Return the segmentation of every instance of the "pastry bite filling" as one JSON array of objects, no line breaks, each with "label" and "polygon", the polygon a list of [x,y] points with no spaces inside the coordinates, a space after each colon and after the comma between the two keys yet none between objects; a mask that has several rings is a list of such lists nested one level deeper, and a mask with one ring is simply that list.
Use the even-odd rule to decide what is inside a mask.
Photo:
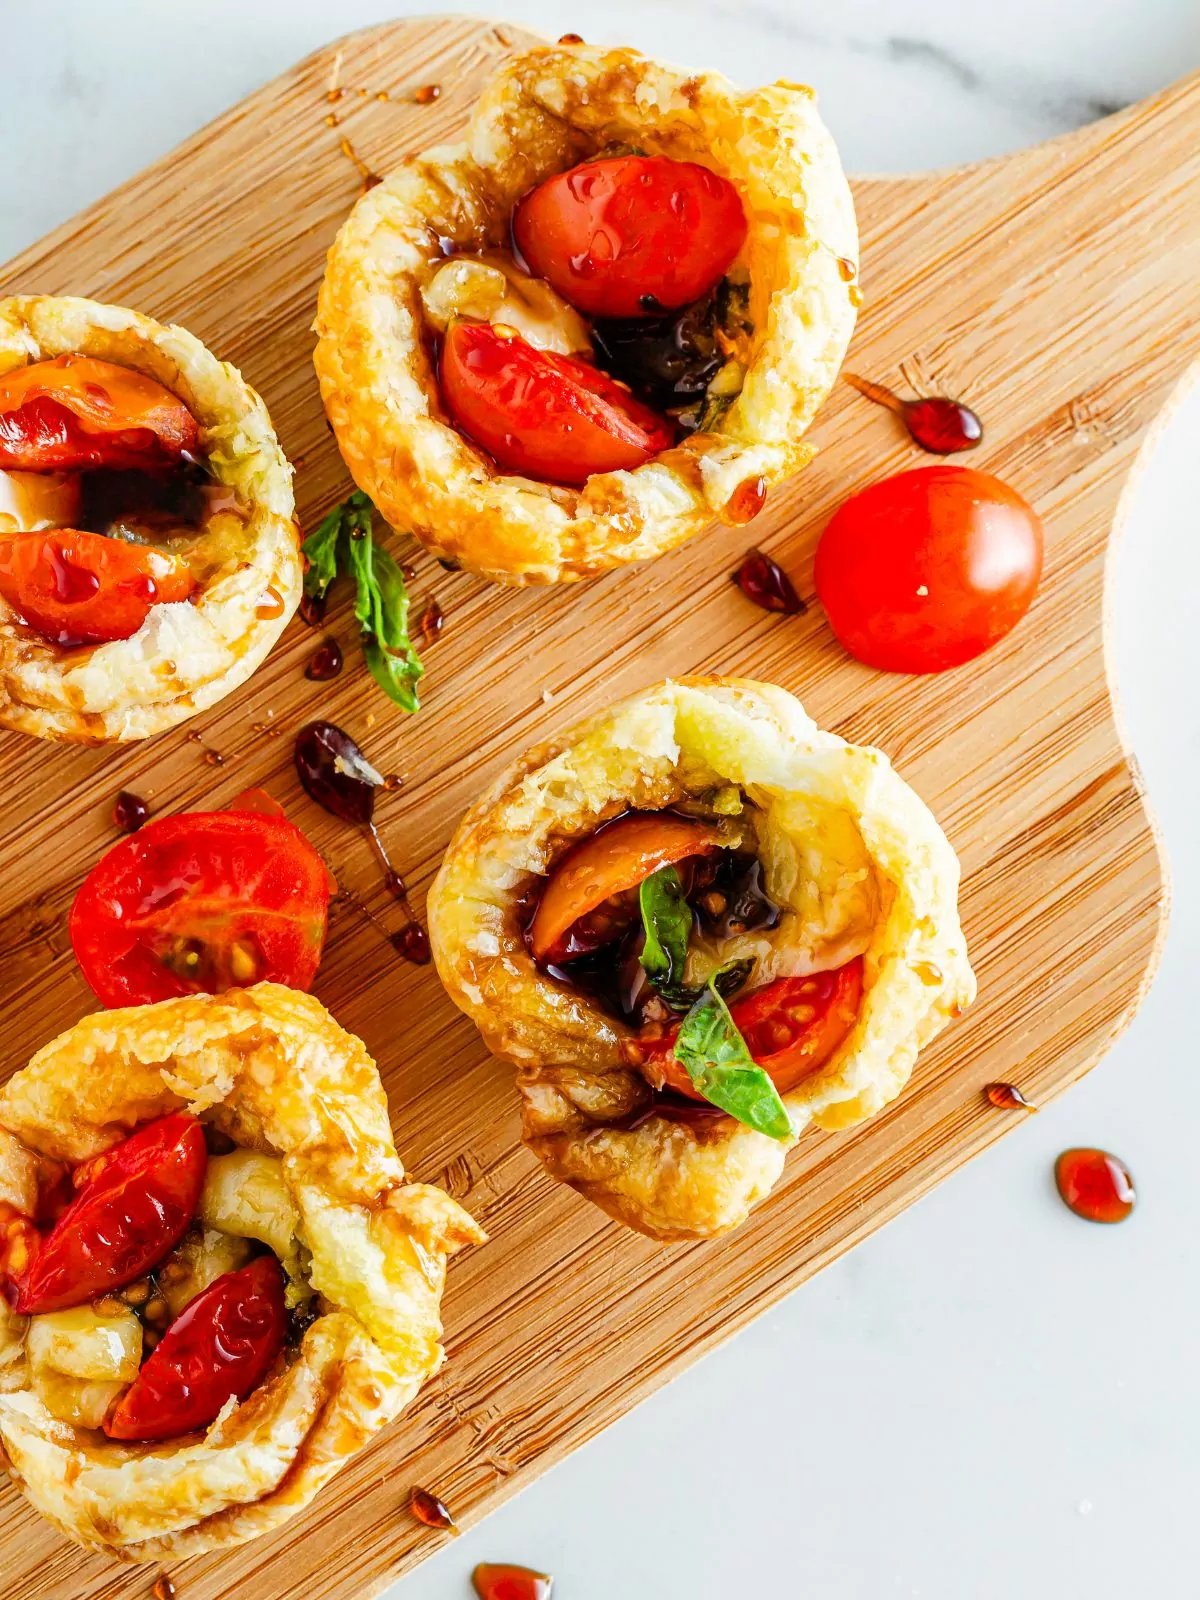
[{"label": "pastry bite filling", "polygon": [[[739,790],[728,786],[708,798],[657,811],[626,811],[570,847],[521,905],[525,939],[533,959],[549,978],[587,994],[608,1016],[625,1025],[621,1048],[626,1063],[640,1072],[655,1094],[627,1125],[636,1125],[653,1115],[689,1122],[727,1115],[773,1138],[788,1139],[794,1130],[782,1098],[826,1064],[851,1032],[858,1018],[863,992],[863,960],[860,952],[832,968],[812,971],[801,950],[789,950],[788,908],[771,898],[757,847],[756,810]],[[870,929],[864,925],[859,942],[865,947]]]},{"label": "pastry bite filling", "polygon": [[0,377],[0,593],[25,627],[63,651],[128,638],[140,630],[153,605],[188,602],[244,559],[250,518],[236,493],[223,484],[202,446],[198,422],[184,403],[157,381],[129,368],[90,356],[68,354],[20,367]]},{"label": "pastry bite filling", "polygon": [[25,1216],[5,1201],[0,1209],[0,1279],[11,1319],[22,1319],[30,1385],[53,1417],[131,1444],[172,1439],[207,1428],[231,1401],[243,1401],[271,1374],[295,1358],[304,1329],[323,1309],[307,1278],[308,1252],[280,1157],[235,1145],[223,1132],[181,1111],[143,1123],[115,1147],[74,1167],[42,1156],[35,1215]]},{"label": "pastry bite filling", "polygon": [[458,430],[490,456],[497,469],[554,484],[581,486],[593,474],[637,469],[693,432],[713,430],[741,390],[750,351],[749,275],[739,260],[748,231],[743,203],[734,184],[700,164],[625,149],[604,150],[539,184],[523,197],[503,225],[508,247],[467,254],[442,239],[447,256],[422,286],[421,297],[444,406]]}]

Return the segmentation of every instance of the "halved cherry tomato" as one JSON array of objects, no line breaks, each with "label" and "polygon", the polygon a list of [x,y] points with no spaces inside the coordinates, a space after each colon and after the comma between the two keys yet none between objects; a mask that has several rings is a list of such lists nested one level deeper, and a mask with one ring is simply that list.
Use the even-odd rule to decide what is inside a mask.
[{"label": "halved cherry tomato", "polygon": [[823,533],[816,553],[815,586],[835,634],[850,653],[865,664],[887,671],[925,673],[942,671],[970,660],[1004,637],[1028,610],[1037,589],[1043,566],[1043,529],[1034,509],[1011,487],[986,473],[958,465],[934,465],[893,475],[851,497],[837,511]]},{"label": "halved cherry tomato", "polygon": [[530,948],[536,960],[549,963],[562,959],[566,938],[573,925],[612,896],[635,887],[654,872],[692,856],[709,855],[723,847],[719,835],[711,824],[666,812],[628,813],[605,825],[568,852],[556,865],[546,884],[529,930]]},{"label": "halved cherry tomato", "polygon": [[[779,1092],[785,1095],[824,1064],[849,1033],[857,1019],[862,993],[862,959],[858,956],[840,968],[811,975],[778,979],[730,1004],[730,1013],[756,1063],[767,1072]],[[704,1099],[694,1087],[685,1067],[676,1059],[673,1048],[678,1026],[663,1038],[642,1043],[666,1085],[691,1099]]]},{"label": "halved cherry tomato", "polygon": [[595,317],[620,318],[653,315],[693,303],[720,281],[740,250],[748,231],[745,213],[735,186],[704,166],[657,156],[630,155],[587,161],[542,183],[522,199],[512,219],[516,245],[534,274],[545,278],[570,304]]},{"label": "halved cherry tomato", "polygon": [[0,468],[34,471],[104,467],[128,468],[161,466],[177,459],[183,451],[195,452],[200,437],[197,423],[183,402],[156,381],[121,365],[85,356],[69,354],[15,369],[0,378]]},{"label": "halved cherry tomato", "polygon": [[262,1255],[237,1271],[223,1274],[192,1300],[170,1326],[103,1427],[109,1438],[130,1441],[152,1441],[175,1437],[208,1426],[231,1397],[242,1400],[264,1379],[285,1343],[287,1324],[283,1272],[274,1255]]},{"label": "halved cherry tomato", "polygon": [[250,812],[278,818],[286,818],[285,808],[263,788],[252,786],[241,791],[226,805],[225,810],[232,811]]},{"label": "halved cherry tomato", "polygon": [[556,483],[582,485],[592,474],[634,469],[674,443],[675,431],[672,423],[634,398],[624,387],[586,362],[535,348],[519,336],[490,324],[459,321],[449,327],[443,347],[439,376],[446,408],[461,430],[491,454],[501,469]]},{"label": "halved cherry tomato", "polygon": [[14,1308],[22,1315],[66,1309],[133,1282],[164,1257],[184,1234],[195,1213],[206,1173],[207,1155],[201,1123],[185,1113],[175,1113],[146,1124],[92,1165],[90,1178],[43,1241],[27,1274],[20,1279]]},{"label": "halved cherry tomato", "polygon": [[70,938],[83,975],[106,1007],[149,1003],[194,992],[214,993],[267,980],[306,990],[319,966],[333,881],[323,860],[297,827],[283,818],[239,811],[189,813],[153,820],[109,850],[79,888],[69,917]]},{"label": "halved cherry tomato", "polygon": [[196,590],[196,581],[183,561],[165,551],[85,531],[63,529],[47,532],[0,535],[0,594],[20,615],[26,624],[56,644],[74,646],[128,638],[139,630],[153,605],[185,600]]}]

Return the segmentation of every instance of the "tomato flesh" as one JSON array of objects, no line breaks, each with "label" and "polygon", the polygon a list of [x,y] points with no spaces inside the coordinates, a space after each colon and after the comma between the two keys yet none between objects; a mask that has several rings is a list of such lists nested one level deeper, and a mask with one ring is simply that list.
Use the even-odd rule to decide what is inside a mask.
[{"label": "tomato flesh", "polygon": [[675,442],[672,423],[635,399],[624,387],[585,361],[537,349],[521,337],[488,324],[457,321],[448,329],[442,350],[440,376],[445,406],[459,429],[490,454],[502,470],[556,483],[581,486],[592,474],[635,469]]},{"label": "tomato flesh", "polygon": [[25,622],[52,642],[67,647],[129,638],[140,629],[153,605],[187,600],[196,588],[196,581],[183,561],[163,551],[86,531],[62,529],[47,532],[0,535],[0,594]]},{"label": "tomato flesh", "polygon": [[183,451],[194,452],[200,443],[197,423],[181,400],[156,381],[130,369],[91,357],[70,354],[16,369],[0,378],[0,469],[47,471],[64,469],[161,467],[178,459]]},{"label": "tomato flesh", "polygon": [[273,1255],[263,1255],[242,1268],[219,1277],[185,1307],[141,1367],[139,1374],[103,1426],[110,1439],[147,1442],[173,1438],[208,1426],[231,1397],[241,1401],[262,1381],[284,1346],[288,1322],[282,1269]]},{"label": "tomato flesh", "polygon": [[201,1124],[189,1115],[177,1112],[147,1124],[90,1166],[92,1175],[42,1242],[25,1276],[19,1277],[14,1309],[23,1315],[59,1310],[84,1304],[101,1294],[121,1288],[143,1275],[176,1245],[195,1215],[208,1158]]},{"label": "tomato flesh", "polygon": [[821,537],[815,561],[815,587],[835,634],[850,653],[867,665],[887,671],[921,673],[944,671],[974,658],[1004,637],[1028,610],[1036,592],[1043,567],[1043,529],[1035,512],[1013,488],[986,473],[962,466],[934,465],[897,474],[852,496],[837,511]]},{"label": "tomato flesh", "polygon": [[84,881],[73,903],[68,930],[84,977],[104,1006],[140,1005],[195,992],[216,992],[270,980],[303,990],[310,986],[320,961],[333,882],[320,855],[286,818],[239,810],[192,813],[152,820],[108,851]]},{"label": "tomato flesh", "polygon": [[529,929],[530,947],[536,961],[554,963],[569,953],[569,936],[573,926],[611,897],[634,887],[663,867],[697,855],[711,855],[722,847],[720,836],[711,824],[665,812],[627,814],[605,825],[563,856],[549,877]]},{"label": "tomato flesh", "polygon": [[653,315],[693,303],[721,280],[740,250],[747,234],[746,215],[734,184],[702,166],[663,157],[631,155],[587,161],[546,181],[526,195],[513,214],[513,236],[518,249],[532,271],[549,282],[570,304],[594,317],[621,318]]},{"label": "tomato flesh", "polygon": [[224,808],[229,811],[250,812],[277,818],[286,818],[285,808],[263,788],[252,786],[239,792]]},{"label": "tomato flesh", "polygon": [[[785,1095],[824,1065],[854,1027],[862,997],[862,957],[857,957],[837,970],[778,979],[730,1003],[730,1013],[756,1063],[765,1070],[780,1093]],[[663,1039],[645,1042],[654,1069],[668,1087],[692,1099],[702,1100],[684,1066],[675,1058],[673,1046],[679,1030],[677,1025]]]}]

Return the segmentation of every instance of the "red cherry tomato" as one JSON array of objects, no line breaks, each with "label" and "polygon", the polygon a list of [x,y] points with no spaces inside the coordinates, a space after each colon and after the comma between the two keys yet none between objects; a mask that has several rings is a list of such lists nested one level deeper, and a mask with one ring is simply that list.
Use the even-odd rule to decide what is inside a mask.
[{"label": "red cherry tomato", "polygon": [[274,797],[260,787],[251,786],[239,792],[227,805],[224,809],[231,811],[251,812],[278,818],[286,818],[285,809]]},{"label": "red cherry tomato", "polygon": [[651,315],[693,303],[720,281],[739,252],[748,229],[738,190],[727,180],[697,164],[662,157],[634,155],[587,161],[540,184],[519,203],[513,218],[513,239],[532,272],[546,279],[569,303],[592,316],[624,318]]},{"label": "red cherry tomato", "polygon": [[667,812],[628,814],[602,827],[562,857],[547,882],[529,930],[530,948],[536,960],[554,962],[579,951],[567,951],[567,937],[574,924],[615,895],[635,887],[655,871],[692,856],[712,854],[721,847],[719,836],[711,825]]},{"label": "red cherry tomato", "polygon": [[943,671],[972,659],[1005,636],[1028,610],[1038,586],[1043,564],[1043,529],[1035,512],[1013,488],[986,473],[958,465],[933,465],[896,474],[854,495],[841,506],[824,531],[816,555],[814,584],[836,635],[849,652],[867,665],[888,671],[920,673]]},{"label": "red cherry tomato", "polygon": [[450,415],[463,432],[490,453],[501,469],[556,483],[582,485],[592,474],[637,468],[674,442],[674,425],[637,400],[617,382],[584,361],[537,349],[519,336],[487,324],[460,321],[451,325],[444,342],[440,371],[443,398]]},{"label": "red cherry tomato", "polygon": [[127,638],[138,631],[154,604],[186,600],[196,589],[196,581],[183,561],[163,551],[86,531],[63,529],[47,532],[0,535],[0,594],[27,624],[55,643],[68,647]]},{"label": "red cherry tomato", "polygon": [[171,1250],[193,1220],[204,1180],[208,1156],[201,1124],[189,1115],[177,1112],[147,1124],[89,1166],[87,1182],[43,1241],[28,1273],[20,1281],[15,1304],[20,1315],[47,1312],[84,1304],[101,1294],[121,1288],[147,1272]]},{"label": "red cherry tomato", "polygon": [[[778,979],[731,1003],[730,1013],[756,1063],[766,1071],[780,1093],[787,1094],[828,1060],[853,1027],[858,1015],[862,993],[862,960],[859,956],[838,969],[810,975]],[[684,1067],[672,1053],[678,1025],[665,1038],[648,1043],[653,1067],[661,1071],[665,1085],[692,1099],[702,1099]]]},{"label": "red cherry tomato", "polygon": [[143,1004],[195,992],[214,993],[267,980],[306,990],[316,973],[322,951],[332,880],[322,859],[296,826],[285,819],[242,810],[185,814],[153,820],[109,850],[84,881],[71,909],[69,928],[73,949],[85,977],[104,1006]]},{"label": "red cherry tomato", "polygon": [[284,1346],[288,1322],[282,1269],[273,1255],[262,1255],[237,1271],[223,1274],[192,1300],[168,1329],[103,1427],[110,1439],[156,1442],[207,1427],[231,1397],[242,1400],[263,1380]]},{"label": "red cherry tomato", "polygon": [[200,438],[197,423],[181,400],[156,381],[130,369],[90,357],[70,354],[15,369],[0,378],[0,468],[33,471],[65,469],[160,467],[176,460],[183,451],[195,452]]}]

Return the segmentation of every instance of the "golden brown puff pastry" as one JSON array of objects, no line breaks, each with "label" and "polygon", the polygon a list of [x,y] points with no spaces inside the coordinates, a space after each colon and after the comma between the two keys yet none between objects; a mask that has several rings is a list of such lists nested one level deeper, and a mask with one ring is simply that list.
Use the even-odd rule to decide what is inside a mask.
[{"label": "golden brown puff pastry", "polygon": [[526,1141],[552,1173],[631,1226],[663,1239],[714,1235],[739,1224],[779,1178],[788,1146],[726,1117],[697,1128],[656,1115],[630,1131],[607,1126],[644,1108],[652,1094],[641,1074],[627,1064],[634,1035],[582,992],[550,979],[534,965],[523,939],[521,901],[575,841],[627,809],[651,810],[685,804],[718,819],[762,860],[767,894],[784,912],[776,929],[744,934],[723,953],[757,960],[752,983],[834,968],[862,954],[864,992],[856,1024],[824,1066],[783,1097],[798,1130],[809,1120],[826,1129],[846,1128],[872,1115],[903,1089],[920,1049],[973,998],[975,987],[957,912],[959,861],[934,817],[878,750],[854,746],[816,727],[793,696],[777,686],[736,679],[692,678],[656,685],[524,756],[468,811],[452,840],[427,903],[433,952],[443,983],[494,1052],[516,1063]]},{"label": "golden brown puff pastry", "polygon": [[79,1543],[138,1560],[159,1561],[232,1545],[272,1529],[302,1508],[370,1436],[394,1418],[441,1363],[439,1308],[447,1256],[484,1235],[467,1213],[437,1187],[407,1182],[392,1140],[386,1100],[372,1057],[310,996],[270,983],[216,997],[196,996],[88,1016],[44,1048],[0,1092],[0,1198],[29,1212],[36,1153],[75,1164],[119,1142],[136,1123],[187,1108],[246,1148],[278,1155],[299,1218],[298,1241],[311,1252],[310,1282],[326,1309],[308,1327],[291,1359],[238,1406],[230,1402],[204,1436],[151,1445],[124,1445],[56,1420],[31,1388],[23,1346],[25,1320],[6,1311],[0,1335],[0,1439],[12,1475],[42,1514]]},{"label": "golden brown puff pastry", "polygon": [[[413,533],[438,555],[502,583],[529,584],[579,579],[669,550],[707,525],[746,480],[779,481],[800,469],[814,453],[801,439],[835,379],[855,322],[857,237],[850,190],[809,88],[781,84],[742,93],[717,74],[687,75],[630,51],[561,44],[516,55],[497,71],[474,110],[463,144],[435,148],[407,161],[360,199],[332,246],[319,301],[315,361],[325,407],[347,467],[392,526]],[[441,239],[468,253],[505,247],[513,206],[531,187],[610,145],[707,165],[738,186],[750,231],[731,275],[748,274],[754,335],[744,386],[716,433],[698,435],[635,470],[594,475],[580,491],[497,473],[486,457],[450,424],[442,406],[423,324],[420,293],[444,258]]]},{"label": "golden brown puff pastry", "polygon": [[198,339],[178,326],[160,324],[131,310],[78,298],[31,296],[0,299],[0,376],[24,365],[75,352],[134,369],[164,385],[186,404],[199,425],[202,455],[217,480],[237,493],[241,513],[217,510],[209,515],[198,551],[205,570],[200,587],[190,601],[152,607],[144,625],[128,639],[65,651],[24,625],[8,604],[0,598],[0,724],[43,737],[93,743],[139,739],[166,730],[216,702],[245,680],[262,661],[299,605],[303,578],[289,464],[280,450],[265,404],[233,367],[218,360]]}]

